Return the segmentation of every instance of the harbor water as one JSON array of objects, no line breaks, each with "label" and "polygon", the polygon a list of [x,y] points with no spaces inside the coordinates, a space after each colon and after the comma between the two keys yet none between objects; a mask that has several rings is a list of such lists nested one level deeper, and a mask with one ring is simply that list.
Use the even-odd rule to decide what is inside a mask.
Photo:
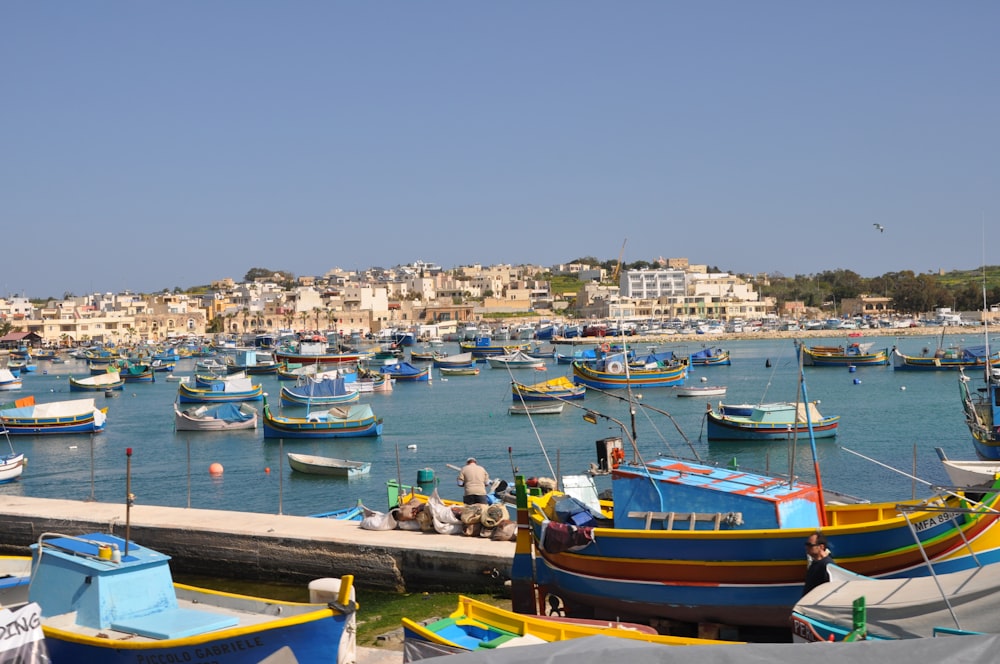
[{"label": "harbor water", "polygon": [[[107,408],[107,430],[98,434],[10,437],[15,450],[27,454],[28,464],[20,480],[0,487],[0,494],[125,503],[127,476],[136,504],[303,515],[327,512],[361,502],[375,509],[386,509],[386,481],[396,479],[408,484],[434,479],[444,498],[461,498],[453,468],[472,455],[496,478],[512,480],[515,473],[540,477],[584,473],[596,458],[595,440],[623,435],[618,420],[632,432],[628,402],[591,391],[577,404],[615,419],[599,418],[596,426],[583,420],[584,411],[568,404],[561,415],[509,415],[511,378],[528,384],[571,373],[571,366],[549,359],[545,371],[496,369],[481,363],[480,375],[443,377],[434,368],[431,382],[397,383],[391,393],[361,395],[384,422],[382,437],[319,440],[263,439],[262,429],[232,432],[175,432],[173,406],[178,384],[157,373],[156,383],[127,384],[117,397],[70,391],[68,377],[89,374],[84,360],[55,364],[39,359],[36,372],[24,374],[22,391],[2,393],[3,402],[33,393],[38,402],[94,397],[98,406]],[[804,368],[806,392],[825,416],[841,416],[838,436],[814,441],[824,487],[872,500],[899,500],[930,494],[930,485],[948,483],[934,449],[941,446],[952,459],[974,458],[973,447],[963,420],[957,372],[904,372],[889,367]],[[669,387],[634,391],[635,402],[652,408],[635,407],[635,432],[640,453],[647,459],[659,454],[701,459],[758,471],[786,474],[794,457],[794,472],[808,482],[814,478],[810,440],[800,437],[791,455],[789,442],[707,442],[704,428],[705,398],[677,398]],[[707,337],[702,342],[658,343],[655,350],[690,354],[709,344],[731,350],[733,365],[695,369],[688,383],[727,386],[727,396],[711,400],[732,403],[794,401],[801,396],[795,350],[791,339],[732,341]],[[350,479],[305,475],[291,471],[284,456],[292,452],[372,462],[370,475]],[[938,347],[939,337],[929,335],[867,337],[863,341],[913,354]],[[281,383],[276,376],[256,376],[276,408]],[[948,336],[947,343],[979,345],[982,339],[972,334]],[[810,345],[833,345],[855,340],[842,336],[807,340]],[[179,361],[175,374],[193,375],[194,359]],[[598,489],[610,487],[608,477],[597,477]],[[222,475],[209,474],[210,465],[222,465]],[[636,343],[636,352],[645,353],[651,344]],[[445,344],[445,352],[458,353],[457,344]]]}]

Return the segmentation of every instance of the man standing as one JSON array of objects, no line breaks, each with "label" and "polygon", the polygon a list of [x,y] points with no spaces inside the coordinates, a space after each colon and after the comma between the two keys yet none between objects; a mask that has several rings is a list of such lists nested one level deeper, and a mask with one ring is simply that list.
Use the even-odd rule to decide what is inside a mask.
[{"label": "man standing", "polygon": [[830,581],[828,566],[835,561],[827,547],[827,540],[821,533],[817,532],[810,535],[805,542],[806,552],[809,560],[803,590],[803,596],[816,587]]},{"label": "man standing", "polygon": [[465,465],[458,474],[457,483],[464,488],[464,503],[469,505],[474,504],[489,504],[487,496],[487,487],[490,482],[490,478],[486,469],[478,465],[475,457],[469,457]]}]

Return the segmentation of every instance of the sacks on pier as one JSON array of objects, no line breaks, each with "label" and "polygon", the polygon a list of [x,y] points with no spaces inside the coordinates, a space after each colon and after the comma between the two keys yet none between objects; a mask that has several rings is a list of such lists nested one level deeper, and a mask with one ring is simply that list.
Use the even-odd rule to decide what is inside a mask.
[{"label": "sacks on pier", "polygon": [[432,523],[435,531],[441,534],[459,534],[462,530],[462,522],[455,516],[450,507],[446,506],[441,499],[436,489],[428,499],[424,509],[430,513],[432,518]]},{"label": "sacks on pier", "polygon": [[517,522],[509,520],[503,520],[494,527],[490,536],[490,539],[494,541],[516,541],[517,533]]},{"label": "sacks on pier", "polygon": [[362,529],[375,530],[391,530],[397,528],[397,521],[392,512],[384,513],[372,510],[362,505],[363,518],[360,526]]}]

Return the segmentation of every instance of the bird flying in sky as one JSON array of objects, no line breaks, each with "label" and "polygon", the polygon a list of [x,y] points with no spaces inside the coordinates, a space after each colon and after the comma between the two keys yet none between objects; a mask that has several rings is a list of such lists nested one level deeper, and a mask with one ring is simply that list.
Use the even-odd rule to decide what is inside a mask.
[{"label": "bird flying in sky", "polygon": [[884,232],[884,228],[881,224],[875,223],[872,225],[880,232]]}]

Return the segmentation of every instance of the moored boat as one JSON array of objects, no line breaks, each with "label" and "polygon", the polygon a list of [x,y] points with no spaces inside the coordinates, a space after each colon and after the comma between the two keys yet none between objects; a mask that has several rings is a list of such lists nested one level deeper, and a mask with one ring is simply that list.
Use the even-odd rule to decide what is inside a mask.
[{"label": "moored boat", "polygon": [[[991,492],[971,508],[964,498],[945,493],[921,500],[866,503],[840,496],[834,500],[817,485],[670,457],[645,462],[620,460],[611,471],[615,489],[615,503],[601,503],[598,508],[565,502],[565,495],[557,491],[528,499],[522,519],[529,521],[536,559],[534,580],[542,591],[560,596],[570,614],[585,614],[597,607],[628,620],[662,618],[693,622],[711,621],[744,626],[786,627],[791,607],[800,596],[805,569],[802,546],[808,535],[821,528],[840,565],[860,574],[884,577],[926,576],[925,558],[941,571],[965,569],[1000,558],[1000,527],[994,511],[1000,504],[997,492]],[[519,546],[514,568],[523,564],[517,558],[531,553]]]},{"label": "moored boat", "polygon": [[465,366],[451,367],[443,366],[439,368],[439,371],[442,376],[474,376],[479,375],[480,371],[479,367],[472,365],[470,366]]},{"label": "moored boat", "polygon": [[706,428],[708,440],[786,440],[795,435],[806,437],[810,435],[819,438],[835,436],[839,423],[839,416],[823,416],[814,401],[808,404],[782,403],[762,404],[753,408],[749,415],[733,415],[717,413],[709,404],[706,414],[707,423]]},{"label": "moored boat", "polygon": [[352,577],[342,579],[337,602],[298,603],[223,593],[173,583],[167,555],[104,532],[76,537],[45,532],[32,547],[32,568],[29,600],[41,606],[41,621],[51,661],[112,663],[210,661],[222,664],[248,664],[279,657],[301,662],[339,662],[338,653],[354,641],[343,640],[345,633],[353,633],[353,612],[356,605],[350,600]]},{"label": "moored boat", "polygon": [[100,373],[81,378],[77,378],[73,376],[69,376],[70,391],[97,391],[118,390],[123,389],[125,381],[117,371],[105,371]]},{"label": "moored boat", "polygon": [[702,386],[690,385],[691,386],[683,385],[672,388],[677,397],[698,397],[721,396],[726,394],[727,390],[727,386],[714,386],[706,385]]},{"label": "moored boat", "polygon": [[512,352],[502,355],[492,355],[486,358],[491,368],[524,369],[545,369],[545,360],[542,358],[535,358],[520,350],[516,350]]},{"label": "moored boat", "polygon": [[803,365],[820,367],[829,366],[837,367],[862,366],[884,366],[889,364],[889,350],[885,348],[874,350],[874,343],[853,342],[846,345],[832,346],[807,346],[803,343],[795,342],[796,349],[801,353]]},{"label": "moored boat", "polygon": [[707,367],[712,366],[726,366],[731,365],[731,355],[730,351],[720,348],[713,348],[709,347],[698,351],[690,355],[690,364],[693,366]]},{"label": "moored boat", "polygon": [[985,387],[979,388],[975,393],[969,388],[970,378],[961,371],[959,382],[960,392],[966,424],[972,437],[976,454],[980,459],[993,461],[1000,460],[1000,381],[994,369],[988,372],[984,371]]},{"label": "moored boat", "polygon": [[404,649],[410,661],[472,651],[493,651],[499,648],[564,641],[598,635],[670,646],[691,645],[732,644],[733,642],[685,637],[661,635],[647,625],[627,624],[612,620],[577,620],[556,616],[525,615],[506,610],[460,595],[457,609],[448,616],[428,623],[421,623],[406,617],[402,619],[404,635]]},{"label": "moored boat", "polygon": [[257,429],[258,413],[256,409],[244,403],[224,403],[212,405],[203,404],[185,409],[181,409],[175,400],[174,404],[175,420],[175,429],[179,431],[226,431],[252,429]]},{"label": "moored boat", "polygon": [[280,399],[283,404],[306,406],[310,407],[345,404],[357,401],[360,397],[360,391],[347,389],[344,377],[339,375],[329,375],[321,374],[316,376],[306,376],[293,386],[282,385],[280,389]]},{"label": "moored boat", "polygon": [[263,386],[259,384],[253,384],[249,377],[242,377],[236,380],[222,380],[206,388],[198,387],[193,387],[186,383],[180,383],[178,387],[178,398],[181,403],[214,403],[244,401],[257,401],[263,399]]},{"label": "moored boat", "polygon": [[22,380],[19,376],[15,376],[8,368],[0,368],[0,391],[14,391],[22,389]]},{"label": "moored boat", "polygon": [[572,364],[574,382],[581,385],[603,389],[615,389],[624,388],[630,385],[635,388],[668,387],[678,385],[682,385],[687,375],[687,365],[682,363],[666,364],[659,363],[641,368],[625,368],[625,363],[620,354],[592,363],[588,363],[577,361]]},{"label": "moored boat", "polygon": [[559,401],[514,403],[509,408],[509,414],[543,415],[548,414],[562,414],[565,404]]},{"label": "moored boat", "polygon": [[987,364],[987,355],[990,366],[996,368],[1000,367],[1000,351],[989,351],[987,345],[979,346],[939,348],[932,354],[916,356],[903,354],[897,347],[892,349],[892,358],[894,370],[914,370],[933,371],[966,369],[984,371]]},{"label": "moored boat", "polygon": [[[830,581],[814,588],[796,603],[792,612],[792,634],[796,642],[821,642],[852,640],[888,640],[929,638],[944,636],[998,633],[996,616],[1000,609],[1000,562],[969,569],[914,578],[876,579],[849,573],[835,565],[829,567]],[[857,626],[859,597],[863,605],[863,624]]]},{"label": "moored boat", "polygon": [[263,411],[264,438],[331,438],[381,436],[383,421],[374,414],[369,404],[357,404],[349,406],[334,407],[327,410],[311,411],[304,417],[290,417],[272,414],[266,399]]},{"label": "moored boat", "polygon": [[438,367],[458,367],[475,366],[476,361],[471,352],[465,352],[451,355],[440,355],[432,359],[433,366]]},{"label": "moored boat", "polygon": [[106,425],[106,409],[97,409],[94,399],[79,399],[35,404],[33,396],[28,404],[13,408],[0,410],[0,424],[10,435],[38,435],[80,433],[94,433],[103,431]]},{"label": "moored boat", "polygon": [[584,399],[587,386],[574,384],[566,375],[529,385],[512,381],[512,396],[515,402],[520,400],[527,401],[551,401]]},{"label": "moored boat", "polygon": [[394,364],[382,366],[380,372],[397,381],[406,382],[425,382],[430,380],[430,366],[417,367],[408,362],[403,361]]},{"label": "moored boat", "polygon": [[293,470],[308,474],[342,477],[350,478],[368,474],[372,463],[312,455],[287,453],[289,465]]},{"label": "moored boat", "polygon": [[23,453],[14,453],[12,446],[9,454],[0,455],[0,485],[14,481],[22,475],[24,466],[26,465],[26,459]]}]

